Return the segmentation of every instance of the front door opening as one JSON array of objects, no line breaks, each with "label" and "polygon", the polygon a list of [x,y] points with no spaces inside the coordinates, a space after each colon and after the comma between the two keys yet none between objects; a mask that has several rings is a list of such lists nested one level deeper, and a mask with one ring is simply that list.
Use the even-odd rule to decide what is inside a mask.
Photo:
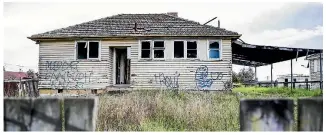
[{"label": "front door opening", "polygon": [[127,48],[117,48],[115,49],[116,55],[116,70],[115,74],[116,80],[115,84],[130,84],[130,61],[131,60],[127,59]]}]

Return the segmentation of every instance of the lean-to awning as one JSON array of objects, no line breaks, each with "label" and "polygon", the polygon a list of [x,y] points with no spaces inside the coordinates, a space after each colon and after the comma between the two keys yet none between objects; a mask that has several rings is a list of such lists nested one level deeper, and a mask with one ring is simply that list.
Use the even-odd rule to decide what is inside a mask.
[{"label": "lean-to awning", "polygon": [[259,45],[255,45],[246,43],[240,39],[232,41],[232,62],[233,64],[249,66],[257,67],[266,65],[279,62],[285,61],[313,54],[322,53],[322,49],[297,48],[285,47],[271,46]]}]

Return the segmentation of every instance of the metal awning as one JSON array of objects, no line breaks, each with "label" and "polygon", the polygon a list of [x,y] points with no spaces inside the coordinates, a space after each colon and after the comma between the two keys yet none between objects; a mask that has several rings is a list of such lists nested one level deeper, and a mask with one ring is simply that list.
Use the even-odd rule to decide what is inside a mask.
[{"label": "metal awning", "polygon": [[275,63],[289,60],[313,54],[322,53],[322,49],[315,49],[301,48],[279,47],[275,46],[255,45],[246,43],[240,39],[232,41],[232,62],[233,64],[249,66],[256,67],[267,65]]}]

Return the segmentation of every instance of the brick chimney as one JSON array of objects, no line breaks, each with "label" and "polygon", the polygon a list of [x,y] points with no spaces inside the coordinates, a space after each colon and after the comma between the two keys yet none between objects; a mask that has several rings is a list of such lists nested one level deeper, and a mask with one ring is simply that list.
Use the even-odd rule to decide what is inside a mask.
[{"label": "brick chimney", "polygon": [[167,12],[168,15],[178,17],[178,12]]}]

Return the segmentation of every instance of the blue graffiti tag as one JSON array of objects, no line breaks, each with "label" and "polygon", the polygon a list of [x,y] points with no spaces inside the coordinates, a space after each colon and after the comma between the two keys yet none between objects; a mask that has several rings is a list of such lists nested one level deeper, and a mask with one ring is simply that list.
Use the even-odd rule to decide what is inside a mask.
[{"label": "blue graffiti tag", "polygon": [[[196,85],[197,89],[201,90],[206,88],[210,88],[213,83],[214,80],[220,80],[224,77],[223,76],[222,72],[210,72],[208,71],[208,67],[204,65],[203,65],[199,67],[198,67],[195,74]],[[217,77],[214,77],[215,76]]]}]

